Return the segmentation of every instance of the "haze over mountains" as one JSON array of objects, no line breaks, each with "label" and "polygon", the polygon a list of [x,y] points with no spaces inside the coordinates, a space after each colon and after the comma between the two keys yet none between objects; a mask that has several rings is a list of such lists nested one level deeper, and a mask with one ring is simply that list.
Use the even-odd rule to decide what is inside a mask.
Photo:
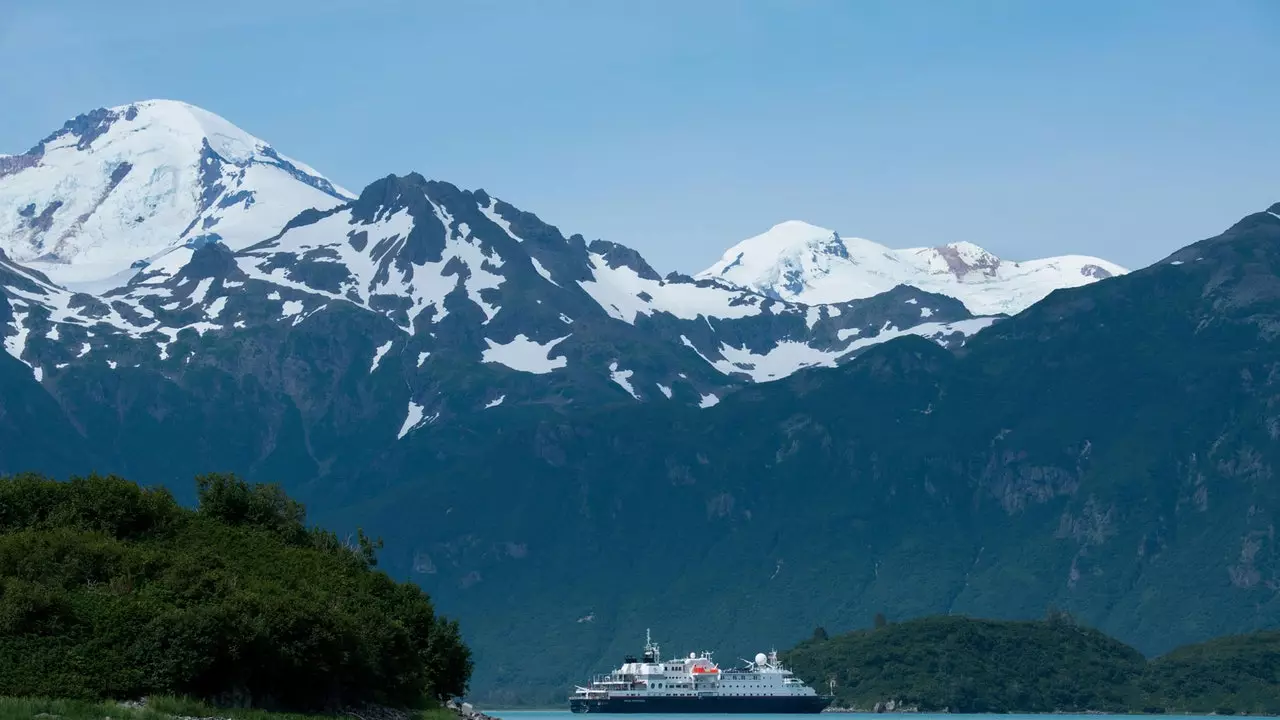
[{"label": "haze over mountains", "polygon": [[414,175],[386,176],[352,192],[211,114],[177,102],[152,101],[82,114],[23,154],[0,157],[0,473],[34,469],[62,476],[99,469],[188,492],[191,475],[218,470],[281,483],[332,528],[364,528],[387,539],[382,568],[417,580],[461,626],[477,654],[476,694],[505,702],[556,701],[585,673],[614,661],[651,625],[664,638],[734,653],[744,641],[789,645],[821,624],[834,631],[889,618],[948,612],[1038,618],[1051,603],[1145,651],[1280,622],[1280,569],[1274,547],[1280,307],[1280,204],[1133,274],[1096,257],[1007,262],[966,243],[897,251],[794,221],[733,247],[700,275],[658,274],[636,250],[561,230],[495,196]]}]

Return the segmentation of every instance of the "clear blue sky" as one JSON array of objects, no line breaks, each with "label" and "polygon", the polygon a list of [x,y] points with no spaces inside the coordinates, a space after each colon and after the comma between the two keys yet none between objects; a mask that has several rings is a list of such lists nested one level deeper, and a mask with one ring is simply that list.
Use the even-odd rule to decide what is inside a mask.
[{"label": "clear blue sky", "polygon": [[1280,198],[1280,3],[1272,0],[1073,0],[1069,2],[972,0],[514,0],[432,1],[224,0],[215,3],[0,0],[0,150],[19,153],[78,111],[155,97],[185,100],[216,112],[354,190],[382,175],[412,171],[496,194],[570,232],[618,241],[639,249],[660,270],[696,271],[716,259],[724,248],[783,219],[802,219],[898,247],[970,240],[1012,260],[1068,252],[1095,254],[1132,266],[1146,264]]}]

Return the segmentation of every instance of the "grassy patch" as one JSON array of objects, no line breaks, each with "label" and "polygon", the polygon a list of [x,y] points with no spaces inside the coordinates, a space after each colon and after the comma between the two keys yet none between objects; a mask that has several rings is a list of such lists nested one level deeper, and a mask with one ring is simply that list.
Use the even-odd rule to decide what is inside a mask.
[{"label": "grassy patch", "polygon": [[63,720],[101,720],[105,718],[136,720],[159,720],[166,717],[160,713],[130,709],[111,703],[98,703],[75,700],[56,700],[21,698],[0,698],[0,720],[30,720],[37,717],[50,716]]},{"label": "grassy patch", "polygon": [[[128,707],[112,702],[101,703],[72,700],[25,698],[0,698],[0,720],[32,720],[37,717],[47,720],[170,720],[175,717],[226,718],[237,720],[319,720],[323,718],[352,718],[352,715],[309,715],[286,713],[273,713],[260,710],[216,708],[192,699],[175,697],[156,697],[149,699],[145,708]],[[415,711],[411,716],[414,720],[455,720],[457,716],[445,708]]]}]

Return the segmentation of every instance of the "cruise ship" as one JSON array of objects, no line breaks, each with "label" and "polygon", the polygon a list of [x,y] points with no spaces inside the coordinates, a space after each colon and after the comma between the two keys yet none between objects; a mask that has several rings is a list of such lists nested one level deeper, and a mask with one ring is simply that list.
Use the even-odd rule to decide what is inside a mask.
[{"label": "cruise ship", "polygon": [[647,634],[643,657],[627,656],[620,667],[608,674],[595,677],[587,686],[578,686],[570,698],[570,711],[579,713],[819,713],[832,703],[832,696],[820,695],[779,663],[775,652],[757,654],[753,660],[733,669],[723,669],[713,662],[710,653],[692,653],[686,658],[662,659],[659,648]]}]

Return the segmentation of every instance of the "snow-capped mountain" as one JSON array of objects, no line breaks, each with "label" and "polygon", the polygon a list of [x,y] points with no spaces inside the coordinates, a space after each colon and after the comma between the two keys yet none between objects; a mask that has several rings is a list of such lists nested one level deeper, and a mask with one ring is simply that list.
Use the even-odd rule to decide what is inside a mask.
[{"label": "snow-capped mountain", "polygon": [[[911,333],[954,347],[997,319],[967,310],[950,284],[923,282],[947,274],[964,290],[972,273],[1005,272],[999,261],[944,248],[910,260],[914,273],[881,271],[848,297],[827,303],[797,302],[784,293],[747,285],[728,268],[715,277],[659,276],[634,249],[569,234],[494,196],[413,175],[382,177],[355,196],[211,113],[177,102],[151,101],[83,114],[23,155],[0,158],[0,336],[8,353],[23,362],[50,393],[83,392],[85,379],[104,371],[145,374],[149,387],[181,387],[207,402],[209,372],[228,388],[265,393],[281,419],[296,413],[307,428],[360,421],[372,432],[395,440],[441,419],[513,405],[654,401],[708,407],[742,384],[775,380],[807,367],[836,365],[885,340]],[[806,281],[835,274],[834,259],[870,261],[872,243],[853,251],[838,236],[794,224],[782,227],[800,240],[772,245],[808,248],[797,261]],[[752,239],[734,256],[740,269],[764,253],[750,252]]]},{"label": "snow-capped mountain", "polygon": [[279,154],[271,146],[207,111],[180,102],[155,100],[83,113],[21,155],[0,157],[0,247],[15,261],[43,272],[55,282],[83,289],[105,289],[125,283],[134,271],[181,247],[216,239],[234,249],[267,238],[304,209],[332,207],[350,198],[349,194],[303,164]]},{"label": "snow-capped mountain", "polygon": [[959,299],[974,314],[1015,314],[1044,298],[1055,289],[1079,286],[1127,272],[1125,268],[1098,258],[1072,255],[1020,262],[1006,261],[971,243],[958,243],[926,248],[892,249],[862,238],[845,238],[836,232],[798,221],[788,221],[733,246],[715,264],[698,274],[697,278],[715,278],[777,298],[807,304],[822,304],[870,297],[898,285],[908,285]]},{"label": "snow-capped mountain", "polygon": [[392,430],[399,438],[436,419],[511,404],[650,400],[709,407],[737,384],[778,379],[806,366],[834,366],[878,342],[907,333],[928,337],[946,345],[957,344],[994,320],[974,317],[953,299],[902,286],[872,298],[825,306],[796,305],[718,283],[673,275],[661,279],[636,252],[612,243],[563,236],[558,229],[482,191],[470,192],[414,175],[384,178],[368,186],[358,198],[332,208],[302,212],[273,237],[236,251],[219,242],[199,243],[182,264],[161,261],[142,270],[125,286],[95,295],[70,291],[17,264],[0,277],[0,317],[8,318],[6,349],[49,386],[87,367],[145,368],[175,382],[202,367],[278,385],[302,407],[328,407],[309,394],[319,388],[286,377],[292,372],[350,375],[354,383],[374,383],[383,402],[403,405]]}]

